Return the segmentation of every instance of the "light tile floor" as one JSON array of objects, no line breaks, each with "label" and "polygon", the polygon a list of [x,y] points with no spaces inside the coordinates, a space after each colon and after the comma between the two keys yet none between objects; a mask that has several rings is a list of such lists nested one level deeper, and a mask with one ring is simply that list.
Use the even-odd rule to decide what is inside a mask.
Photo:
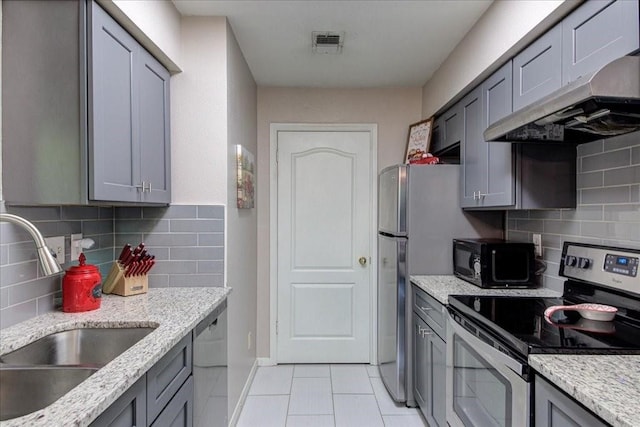
[{"label": "light tile floor", "polygon": [[392,401],[381,380],[376,366],[347,364],[348,365],[326,365],[281,365],[270,367],[259,367],[257,371],[238,422],[237,427],[361,427],[389,426],[396,427],[422,427],[427,426],[417,408],[410,408]]}]

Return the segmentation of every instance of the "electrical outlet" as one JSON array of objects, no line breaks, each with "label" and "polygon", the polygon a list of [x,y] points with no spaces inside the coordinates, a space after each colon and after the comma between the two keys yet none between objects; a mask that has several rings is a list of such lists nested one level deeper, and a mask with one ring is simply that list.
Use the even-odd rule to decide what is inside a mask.
[{"label": "electrical outlet", "polygon": [[57,236],[53,237],[45,238],[45,242],[48,248],[52,251],[58,262],[58,263],[63,264],[65,263],[65,240],[64,236]]},{"label": "electrical outlet", "polygon": [[70,257],[71,261],[77,261],[82,251],[82,246],[81,248],[80,242],[83,238],[83,234],[82,233],[78,233],[76,234],[71,234],[71,242]]},{"label": "electrical outlet", "polygon": [[251,350],[252,342],[252,332],[250,332],[248,333],[247,342],[247,349],[250,350]]},{"label": "electrical outlet", "polygon": [[542,251],[541,234],[533,234],[533,235],[532,239],[535,246],[535,255],[538,257],[542,257]]}]

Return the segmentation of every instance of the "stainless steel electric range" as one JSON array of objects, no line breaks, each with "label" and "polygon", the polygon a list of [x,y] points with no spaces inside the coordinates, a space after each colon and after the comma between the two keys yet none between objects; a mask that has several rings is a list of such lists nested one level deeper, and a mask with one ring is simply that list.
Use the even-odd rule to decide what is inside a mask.
[{"label": "stainless steel electric range", "polygon": [[[528,354],[640,354],[640,250],[628,249],[566,242],[563,248],[559,274],[568,279],[565,283],[563,296],[558,298],[495,296],[449,296],[447,335],[447,421],[452,426],[531,426],[530,402],[532,377],[527,361]],[[558,311],[549,317],[545,317],[545,310],[556,305],[574,305],[582,303],[604,304],[618,308],[613,321],[590,320],[571,310]]]}]

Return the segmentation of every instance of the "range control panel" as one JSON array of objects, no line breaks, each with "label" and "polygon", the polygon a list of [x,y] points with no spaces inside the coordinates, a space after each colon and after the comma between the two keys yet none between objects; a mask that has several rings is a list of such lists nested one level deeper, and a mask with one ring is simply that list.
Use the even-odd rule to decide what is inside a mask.
[{"label": "range control panel", "polygon": [[639,274],[640,264],[640,250],[593,245],[578,243],[565,242],[560,265],[560,275],[568,278],[586,281],[622,290],[640,294],[640,278]]},{"label": "range control panel", "polygon": [[638,272],[639,258],[637,257],[630,257],[621,255],[613,254],[606,254],[605,259],[604,270],[608,272],[630,276],[632,277],[636,277]]}]

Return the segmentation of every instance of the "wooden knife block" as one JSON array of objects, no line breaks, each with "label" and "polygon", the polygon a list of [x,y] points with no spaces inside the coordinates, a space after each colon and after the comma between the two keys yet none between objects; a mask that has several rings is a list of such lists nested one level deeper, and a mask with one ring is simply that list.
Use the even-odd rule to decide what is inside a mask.
[{"label": "wooden knife block", "polygon": [[148,292],[148,274],[128,277],[125,277],[123,268],[116,262],[114,262],[112,268],[103,284],[103,293],[111,293],[123,296],[128,296],[141,294]]}]

